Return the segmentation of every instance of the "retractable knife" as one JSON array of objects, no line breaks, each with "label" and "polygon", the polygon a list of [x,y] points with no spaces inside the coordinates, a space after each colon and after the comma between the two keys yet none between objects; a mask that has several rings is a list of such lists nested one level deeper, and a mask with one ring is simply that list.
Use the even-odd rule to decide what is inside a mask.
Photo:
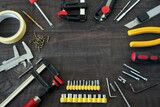
[{"label": "retractable knife", "polygon": [[94,18],[98,21],[104,21],[104,19],[105,19],[110,15],[113,8],[116,2],[116,0],[104,0],[104,1],[99,8],[95,11],[94,16]]}]

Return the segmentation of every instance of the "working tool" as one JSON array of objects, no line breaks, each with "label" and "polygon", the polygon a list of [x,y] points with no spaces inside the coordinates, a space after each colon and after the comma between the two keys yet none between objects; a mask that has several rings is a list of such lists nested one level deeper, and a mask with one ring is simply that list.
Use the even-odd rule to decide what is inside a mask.
[{"label": "working tool", "polygon": [[109,81],[107,77],[106,80],[108,91],[109,97],[114,98],[118,96],[112,96],[111,93],[109,85]]},{"label": "working tool", "polygon": [[18,42],[21,38],[22,40],[22,38],[24,35],[26,31],[26,24],[24,20],[20,14],[14,11],[10,10],[8,10],[0,12],[0,23],[4,20],[8,18],[13,18],[19,20],[19,30],[12,36],[8,37],[4,37],[0,36],[0,43],[8,44],[12,44]]},{"label": "working tool", "polygon": [[148,79],[144,77],[139,74],[136,73],[132,71],[130,71],[131,73],[144,80],[144,81],[148,81]]},{"label": "working tool", "polygon": [[151,53],[137,52],[133,52],[131,56],[131,60],[134,62],[139,63],[159,63],[160,61],[160,56],[158,55],[153,54]]},{"label": "working tool", "polygon": [[[160,34],[160,27],[141,27],[143,28],[139,28],[131,30],[128,31],[128,35],[131,36],[142,34],[147,33],[155,33]],[[130,47],[148,47],[155,46],[160,44],[160,38],[158,39],[147,41],[134,41],[130,42]]]},{"label": "working tool", "polygon": [[125,15],[132,9],[141,1],[139,0],[137,0],[131,7],[118,17],[116,20],[118,22],[123,18],[124,18]]},{"label": "working tool", "polygon": [[97,94],[90,95],[92,94],[88,94],[88,98],[86,98],[86,94],[81,95],[83,94],[74,94],[68,93],[68,97],[66,94],[61,94],[60,103],[107,103],[107,99],[105,94],[102,95],[100,94],[97,95],[99,97],[96,97],[96,95]]},{"label": "working tool", "polygon": [[126,79],[125,79],[121,76],[118,77],[118,81],[119,81],[124,84],[126,83]]},{"label": "working tool", "polygon": [[38,27],[42,30],[44,30],[44,28],[40,25],[28,14],[24,11],[22,11],[31,21],[37,25],[37,27]]},{"label": "working tool", "polygon": [[139,81],[141,79],[137,77],[136,77],[131,74],[128,73],[124,71],[122,71],[122,73],[134,79]]},{"label": "working tool", "polygon": [[44,58],[41,58],[34,64],[38,65],[43,59]]},{"label": "working tool", "polygon": [[[62,82],[61,79],[58,77],[59,75],[58,71],[56,70],[52,64],[50,64],[50,62],[45,59],[44,58],[43,63],[36,71],[35,70],[33,74],[32,72],[32,75],[25,80],[21,85],[6,98],[0,105],[0,107],[4,107],[12,100],[26,87],[35,79],[35,75],[37,77],[36,79],[40,80],[42,84],[43,84],[48,87],[44,81],[43,83],[43,79],[37,74],[40,74],[43,70],[47,68],[54,76],[54,79],[52,79],[52,84],[58,87],[60,83],[61,86],[63,84],[63,80]],[[40,102],[40,98],[42,98],[37,96],[29,102],[28,105],[24,106],[27,107],[35,107],[39,104],[37,103]]]},{"label": "working tool", "polygon": [[139,71],[127,65],[128,64],[123,64],[123,66],[137,73],[141,73]]},{"label": "working tool", "polygon": [[[87,7],[87,3],[86,5],[85,0],[80,0],[80,3],[73,3],[67,4],[66,5],[65,0],[62,0],[61,10],[58,14],[58,18],[60,18],[72,21],[86,21],[87,19],[87,17],[85,11]],[[78,14],[74,15],[68,14],[69,9],[70,10],[80,10],[80,14],[76,15]]]},{"label": "working tool", "polygon": [[54,26],[51,22],[43,12],[39,6],[38,7],[37,0],[29,0],[29,2],[33,5],[35,5],[40,12],[48,23],[53,29],[54,27]]},{"label": "working tool", "polygon": [[131,107],[129,103],[121,90],[116,82],[114,80],[114,83],[116,86],[122,97],[126,103],[128,107]]},{"label": "working tool", "polygon": [[24,72],[19,76],[17,77],[20,78],[32,69],[33,69],[33,66],[30,67]]},{"label": "working tool", "polygon": [[115,21],[119,16],[127,7],[130,3],[132,1],[128,1],[127,3],[118,14],[114,19]]},{"label": "working tool", "polygon": [[33,55],[31,51],[24,41],[22,41],[23,46],[26,52],[26,54],[20,56],[17,49],[15,45],[13,46],[14,56],[14,57],[6,61],[3,61],[1,66],[0,67],[0,72],[4,70],[6,71],[11,69],[12,68],[13,68],[19,64],[21,63],[25,66],[23,67],[26,67],[26,63],[25,60],[28,60],[26,61],[32,65],[31,61],[30,61],[33,57]]},{"label": "working tool", "polygon": [[154,83],[156,84],[153,84],[145,88],[141,89],[140,89],[136,91],[135,90],[132,85],[133,84],[129,84],[130,87],[133,93],[136,94],[140,93],[154,87],[160,84],[158,83]]},{"label": "working tool", "polygon": [[157,6],[150,10],[146,12],[144,12],[137,16],[134,20],[130,22],[125,25],[124,26],[130,29],[142,23],[147,21],[152,18],[158,15],[159,13],[160,15],[160,10],[159,12],[160,8],[160,5]]},{"label": "working tool", "polygon": [[110,86],[114,93],[115,91],[116,93],[116,90],[112,84],[113,83],[109,83]]},{"label": "working tool", "polygon": [[95,12],[94,14],[94,18],[98,21],[104,21],[104,19],[105,19],[111,14],[111,10],[112,11],[114,6],[116,2],[116,0],[104,0],[104,1],[100,6]]}]

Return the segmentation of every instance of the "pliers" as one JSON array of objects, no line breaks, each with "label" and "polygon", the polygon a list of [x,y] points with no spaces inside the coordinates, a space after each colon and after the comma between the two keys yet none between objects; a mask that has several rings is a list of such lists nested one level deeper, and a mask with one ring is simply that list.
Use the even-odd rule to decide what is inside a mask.
[{"label": "pliers", "polygon": [[[131,36],[142,34],[147,33],[153,33],[160,34],[160,27],[141,27],[143,28],[139,28],[131,30],[128,31],[128,35]],[[134,41],[130,42],[130,47],[148,47],[155,46],[160,44],[160,38],[157,39],[148,41]]]}]

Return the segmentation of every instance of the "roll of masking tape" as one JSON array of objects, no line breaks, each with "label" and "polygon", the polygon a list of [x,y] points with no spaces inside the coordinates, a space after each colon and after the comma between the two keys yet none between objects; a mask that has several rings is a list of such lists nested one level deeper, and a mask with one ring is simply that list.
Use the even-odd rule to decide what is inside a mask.
[{"label": "roll of masking tape", "polygon": [[0,12],[0,23],[5,19],[10,18],[14,18],[18,20],[19,20],[20,24],[19,29],[16,34],[15,34],[12,36],[8,37],[4,37],[0,36],[0,42],[6,44],[11,44],[19,41],[24,35],[26,31],[26,24],[24,20],[20,14],[14,11],[10,10],[8,10]]}]

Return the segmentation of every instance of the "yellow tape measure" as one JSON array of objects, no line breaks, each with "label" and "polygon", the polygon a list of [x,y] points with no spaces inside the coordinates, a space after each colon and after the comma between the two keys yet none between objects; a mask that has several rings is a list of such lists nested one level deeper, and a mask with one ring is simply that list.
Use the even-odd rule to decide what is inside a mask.
[{"label": "yellow tape measure", "polygon": [[0,23],[5,19],[10,18],[14,18],[19,20],[20,24],[19,29],[16,34],[12,35],[14,36],[6,37],[1,37],[0,35],[0,42],[6,44],[11,44],[19,41],[24,35],[26,31],[26,24],[24,20],[20,14],[14,11],[10,10],[8,10],[0,12]]}]

